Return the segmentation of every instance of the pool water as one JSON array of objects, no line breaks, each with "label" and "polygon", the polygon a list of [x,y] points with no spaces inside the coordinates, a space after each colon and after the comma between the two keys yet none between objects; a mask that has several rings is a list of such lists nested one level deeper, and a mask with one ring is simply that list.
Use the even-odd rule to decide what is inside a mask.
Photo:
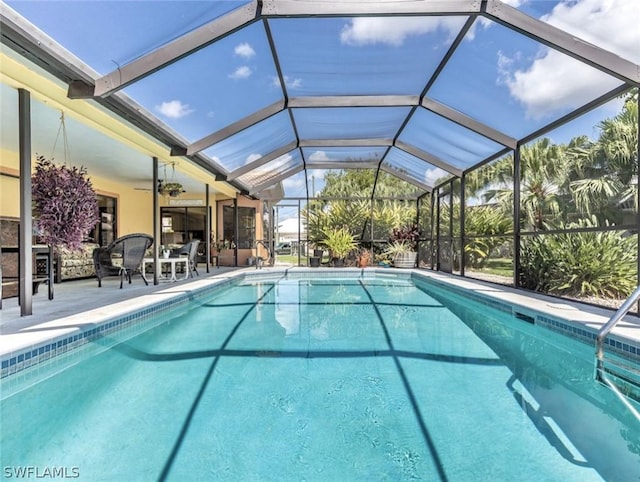
[{"label": "pool water", "polygon": [[2,469],[26,466],[76,468],[80,480],[101,481],[315,480],[320,481],[424,480],[429,481],[640,481],[640,425],[610,390],[593,381],[593,347],[452,294],[427,282],[381,277],[346,279],[291,279],[285,278],[240,281],[181,311],[147,331],[51,376],[43,372],[38,382],[1,400]]}]

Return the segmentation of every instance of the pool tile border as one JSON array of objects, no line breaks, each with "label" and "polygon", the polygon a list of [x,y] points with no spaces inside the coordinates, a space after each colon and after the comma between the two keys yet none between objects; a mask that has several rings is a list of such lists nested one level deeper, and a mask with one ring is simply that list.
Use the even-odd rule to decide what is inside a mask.
[{"label": "pool tile border", "polygon": [[[447,289],[489,307],[514,316],[521,314],[533,319],[535,324],[578,340],[593,346],[595,351],[595,341],[599,330],[587,325],[583,322],[567,318],[549,315],[529,306],[523,306],[513,301],[506,303],[497,299],[490,294],[480,293],[454,285],[444,280],[436,279],[431,276],[427,276],[420,272],[414,272],[415,278]],[[605,340],[606,347],[617,354],[640,365],[640,340],[635,341],[630,339],[624,338],[612,333]]]},{"label": "pool tile border", "polygon": [[49,340],[11,352],[0,359],[0,380],[34,366],[47,365],[60,362],[65,354],[76,350],[90,343],[118,334],[118,339],[109,344],[103,345],[105,349],[117,342],[126,340],[150,328],[145,322],[162,312],[172,311],[190,302],[209,296],[213,289],[219,289],[232,283],[234,278],[217,279],[215,283],[197,287],[185,292],[172,293],[171,298],[136,309],[125,315],[118,315],[106,318],[95,323],[87,323],[86,327],[76,329],[72,332],[63,334]]},{"label": "pool tile border", "polygon": [[[208,297],[215,291],[231,284],[249,279],[278,279],[284,277],[292,279],[300,279],[310,274],[322,278],[373,278],[416,279],[442,287],[489,307],[510,315],[522,313],[534,319],[535,324],[591,344],[595,342],[596,330],[578,321],[549,315],[533,308],[519,305],[512,301],[508,303],[499,300],[494,296],[457,286],[447,280],[437,279],[432,274],[414,270],[404,270],[345,268],[338,271],[334,268],[320,268],[275,269],[239,272],[227,277],[211,280],[207,283],[195,286],[186,291],[172,293],[170,298],[132,311],[123,316],[118,315],[92,323],[87,323],[86,327],[22,349],[11,352],[0,359],[0,380],[35,366],[49,369],[51,364],[64,363],[64,356],[68,353],[78,354],[78,349],[91,343],[118,333],[118,342],[133,336],[151,327],[143,323],[162,311],[174,310],[192,301]],[[604,341],[608,348],[617,354],[640,364],[640,341],[634,341],[612,334]]]}]

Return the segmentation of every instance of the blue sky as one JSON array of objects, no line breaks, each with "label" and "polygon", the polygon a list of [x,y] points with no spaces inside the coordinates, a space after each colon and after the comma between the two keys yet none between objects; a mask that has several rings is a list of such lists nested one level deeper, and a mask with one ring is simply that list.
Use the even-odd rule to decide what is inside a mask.
[{"label": "blue sky", "polygon": [[[269,21],[289,96],[334,95],[419,94],[467,18],[463,17],[339,18],[275,19]],[[483,19],[476,23],[427,95],[517,139],[621,84],[615,79],[499,25]],[[263,23],[259,21],[126,88],[124,92],[186,138],[191,143],[283,98]],[[18,1],[5,2],[102,75],[245,3],[230,1]],[[639,2],[628,0],[572,0],[567,2],[510,0],[510,5],[636,63],[640,63]],[[369,130],[383,137],[400,127],[404,107],[348,111],[341,109],[293,110],[302,138],[360,137]],[[405,139],[445,160],[464,169],[501,147],[475,135],[463,136],[458,126],[441,122],[426,110],[416,115],[403,134]],[[265,155],[295,138],[287,115],[280,115],[204,151],[230,171]],[[596,123],[614,114],[620,104],[613,102],[550,134],[559,143],[579,134],[597,137]],[[317,149],[304,155],[324,160],[345,158],[328,149]],[[443,173],[427,164],[420,180],[429,183]],[[285,182],[285,187],[302,193],[304,173]],[[273,165],[288,166],[296,159],[279,159]],[[322,186],[322,174],[314,173],[316,190]]]}]

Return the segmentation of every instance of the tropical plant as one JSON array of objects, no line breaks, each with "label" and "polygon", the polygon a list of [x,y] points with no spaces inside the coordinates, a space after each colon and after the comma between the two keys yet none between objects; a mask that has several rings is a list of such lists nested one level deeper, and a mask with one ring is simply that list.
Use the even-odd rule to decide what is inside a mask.
[{"label": "tropical plant", "polygon": [[[550,139],[542,138],[529,145],[522,147],[520,153],[521,176],[520,185],[521,211],[524,230],[543,230],[545,222],[559,221],[568,191],[568,175],[569,171],[564,154],[566,150],[564,146],[552,144]],[[510,155],[495,164],[486,173],[484,178],[488,184],[483,194],[485,200],[499,203],[506,214],[512,212],[513,200],[513,160]]]},{"label": "tropical plant", "polygon": [[373,238],[378,240],[387,239],[392,236],[393,228],[397,226],[409,225],[415,218],[416,212],[414,204],[410,204],[396,200],[375,200],[373,207]]},{"label": "tropical plant", "polygon": [[470,237],[465,242],[466,266],[478,269],[482,269],[489,258],[499,247],[504,244],[505,238],[500,236],[512,232],[512,220],[505,215],[504,211],[495,205],[484,205],[471,207],[467,209],[467,214],[465,218],[465,234]]},{"label": "tropical plant", "polygon": [[377,252],[374,256],[374,261],[379,264],[387,266],[391,264],[393,260],[392,256],[383,251],[384,252],[378,253]]},{"label": "tropical plant", "polygon": [[[616,115],[599,123],[600,134],[598,140],[593,142],[586,136],[577,136],[565,145],[552,144],[548,138],[542,138],[521,148],[520,155],[521,176],[520,183],[520,195],[521,229],[526,230],[545,230],[545,225],[571,222],[596,213],[601,224],[606,221],[620,223],[625,209],[631,212],[638,211],[637,179],[638,173],[637,147],[638,143],[638,90],[634,90],[625,100],[621,111]],[[498,203],[509,217],[513,213],[514,164],[512,155],[508,155],[489,165],[471,172],[466,177],[467,198],[477,197],[486,202]]]},{"label": "tropical plant", "polygon": [[637,147],[638,143],[638,90],[629,95],[625,101],[621,112],[612,118],[602,121],[598,126],[601,132],[598,141],[581,148],[570,148],[570,152],[575,159],[576,169],[575,179],[570,184],[578,208],[584,213],[601,213],[609,219],[614,219],[619,214],[620,206],[628,205],[638,211],[637,181],[638,169]]},{"label": "tropical plant", "polygon": [[390,238],[390,242],[400,242],[410,248],[412,251],[416,249],[417,245],[420,235],[418,227],[415,223],[411,225],[404,226],[397,228],[393,228],[392,234]]},{"label": "tropical plant", "polygon": [[[521,285],[526,288],[553,294],[573,296],[593,296],[614,299],[622,299],[629,296],[637,284],[637,236],[620,231],[602,231],[570,232],[528,237],[523,240],[521,251]],[[596,216],[560,227],[561,229],[584,228],[593,228],[598,226]]]},{"label": "tropical plant", "polygon": [[[390,236],[393,226],[398,226],[412,222],[416,217],[415,202],[411,205],[396,199],[375,200],[372,205],[372,194],[375,184],[375,197],[397,197],[406,194],[414,195],[415,188],[391,175],[380,173],[376,182],[375,171],[364,169],[358,169],[345,171],[330,171],[324,176],[325,186],[315,199],[310,200],[303,212],[307,225],[309,240],[316,244],[321,243],[327,229],[348,226],[351,233],[359,237],[371,237],[370,221],[373,215],[373,239],[385,239]],[[337,197],[348,197],[352,200],[332,199]]]},{"label": "tropical plant", "polygon": [[383,253],[388,257],[392,259],[397,255],[403,255],[409,253],[415,252],[413,247],[409,241],[403,240],[394,240],[389,243]]},{"label": "tropical plant", "polygon": [[79,248],[83,240],[99,221],[99,211],[95,191],[84,167],[57,165],[43,156],[37,156],[34,174],[32,176],[32,188],[33,214],[41,242],[55,246],[56,248],[64,246],[72,250]]},{"label": "tropical plant", "polygon": [[357,247],[357,244],[355,236],[351,234],[345,226],[340,228],[330,228],[325,231],[325,238],[323,239],[323,243],[330,251],[332,256],[339,259],[343,259],[353,250]]}]

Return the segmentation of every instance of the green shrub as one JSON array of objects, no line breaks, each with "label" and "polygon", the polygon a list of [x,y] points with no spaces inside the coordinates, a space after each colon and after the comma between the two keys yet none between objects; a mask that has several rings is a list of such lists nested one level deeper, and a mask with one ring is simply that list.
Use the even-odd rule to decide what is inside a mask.
[{"label": "green shrub", "polygon": [[[466,241],[465,246],[466,266],[470,268],[479,269],[483,268],[489,258],[496,255],[498,250],[504,243],[504,238],[499,236],[511,232],[512,221],[500,210],[493,206],[477,206],[469,209],[465,218],[465,230],[466,236],[471,236]],[[488,237],[478,238],[472,236],[496,236],[497,237]]]},{"label": "green shrub", "polygon": [[[593,296],[612,299],[623,299],[629,296],[637,284],[637,236],[620,231],[580,232],[543,235],[523,238],[521,249],[521,286],[546,293],[571,296]],[[574,228],[594,227],[598,225],[593,217],[565,227],[569,229]]]}]

